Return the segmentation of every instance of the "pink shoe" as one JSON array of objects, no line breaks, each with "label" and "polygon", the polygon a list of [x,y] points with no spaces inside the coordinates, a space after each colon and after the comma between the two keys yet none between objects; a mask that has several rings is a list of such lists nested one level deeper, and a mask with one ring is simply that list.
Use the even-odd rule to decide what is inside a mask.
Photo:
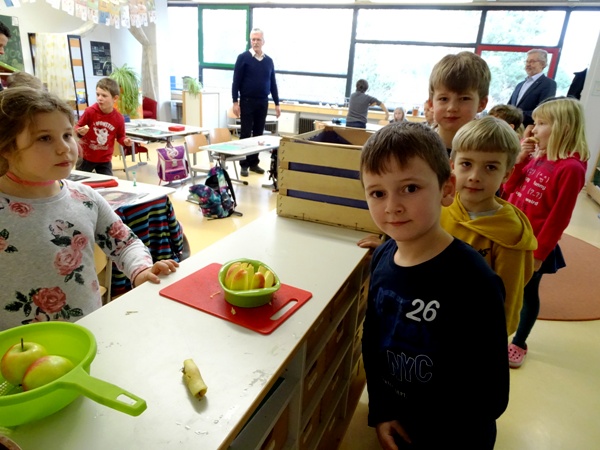
[{"label": "pink shoe", "polygon": [[524,349],[512,343],[508,345],[508,352],[509,366],[512,368],[519,368],[523,363],[525,356],[527,353],[527,348]]}]

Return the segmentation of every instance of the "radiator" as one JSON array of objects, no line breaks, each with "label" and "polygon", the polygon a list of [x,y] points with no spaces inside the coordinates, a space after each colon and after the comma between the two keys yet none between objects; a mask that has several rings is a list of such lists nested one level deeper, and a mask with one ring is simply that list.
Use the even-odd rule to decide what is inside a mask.
[{"label": "radiator", "polygon": [[298,134],[301,134],[309,132],[314,130],[314,119],[300,118],[299,119],[298,130]]}]

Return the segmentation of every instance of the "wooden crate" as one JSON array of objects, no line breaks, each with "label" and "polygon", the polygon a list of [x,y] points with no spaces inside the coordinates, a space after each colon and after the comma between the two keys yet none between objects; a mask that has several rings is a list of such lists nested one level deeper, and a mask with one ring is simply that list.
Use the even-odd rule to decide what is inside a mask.
[{"label": "wooden crate", "polygon": [[[372,220],[367,206],[363,188],[359,179],[360,150],[372,133],[364,130],[340,127],[324,127],[326,128],[295,136],[282,138],[279,149],[279,164],[278,171],[279,193],[277,203],[277,213],[281,216],[376,233],[381,233]],[[312,141],[311,138],[320,138],[320,133],[327,133],[322,136],[332,136],[336,141],[343,140],[349,144]]]}]

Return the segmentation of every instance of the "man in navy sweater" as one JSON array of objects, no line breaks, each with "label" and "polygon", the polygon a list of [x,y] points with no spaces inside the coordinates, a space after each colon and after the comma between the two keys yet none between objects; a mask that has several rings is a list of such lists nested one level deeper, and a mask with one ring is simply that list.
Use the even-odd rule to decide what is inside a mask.
[{"label": "man in navy sweater", "polygon": [[[264,32],[258,28],[253,28],[250,34],[251,49],[240,54],[237,59],[235,64],[232,87],[233,107],[234,114],[241,119],[240,138],[247,138],[253,136],[259,136],[263,134],[268,110],[268,96],[271,95],[275,104],[276,116],[280,116],[279,96],[275,76],[274,61],[261,50],[264,44]],[[240,161],[241,175],[245,177],[249,176],[249,170],[262,175],[264,171],[259,165],[259,154],[253,154]]]}]

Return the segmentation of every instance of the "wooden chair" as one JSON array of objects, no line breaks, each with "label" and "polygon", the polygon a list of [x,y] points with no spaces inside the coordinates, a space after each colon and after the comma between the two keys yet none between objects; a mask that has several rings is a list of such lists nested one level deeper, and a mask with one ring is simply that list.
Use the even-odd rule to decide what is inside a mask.
[{"label": "wooden chair", "polygon": [[97,277],[98,275],[99,287],[103,305],[104,305],[111,301],[112,266],[112,262],[97,244],[94,244],[94,261]]},{"label": "wooden chair", "polygon": [[[211,144],[214,144],[223,142],[227,142],[232,140],[232,136],[229,128],[215,128],[210,131],[209,139]],[[233,157],[227,157],[225,162],[232,161],[237,180],[239,179],[239,175],[237,167],[234,161],[237,161],[245,159],[245,156],[237,156]]]},{"label": "wooden chair", "polygon": [[227,116],[228,128],[231,132],[237,136],[239,136],[240,131],[241,127],[240,120],[233,112],[233,106],[227,110]]},{"label": "wooden chair", "polygon": [[[197,160],[197,154],[203,151],[200,147],[208,145],[208,141],[205,135],[201,133],[184,136],[185,140],[189,167],[192,177],[192,184],[195,184],[195,177],[197,172],[207,174],[210,169],[199,166]],[[209,161],[212,167],[213,159],[212,154],[208,151]]]}]

